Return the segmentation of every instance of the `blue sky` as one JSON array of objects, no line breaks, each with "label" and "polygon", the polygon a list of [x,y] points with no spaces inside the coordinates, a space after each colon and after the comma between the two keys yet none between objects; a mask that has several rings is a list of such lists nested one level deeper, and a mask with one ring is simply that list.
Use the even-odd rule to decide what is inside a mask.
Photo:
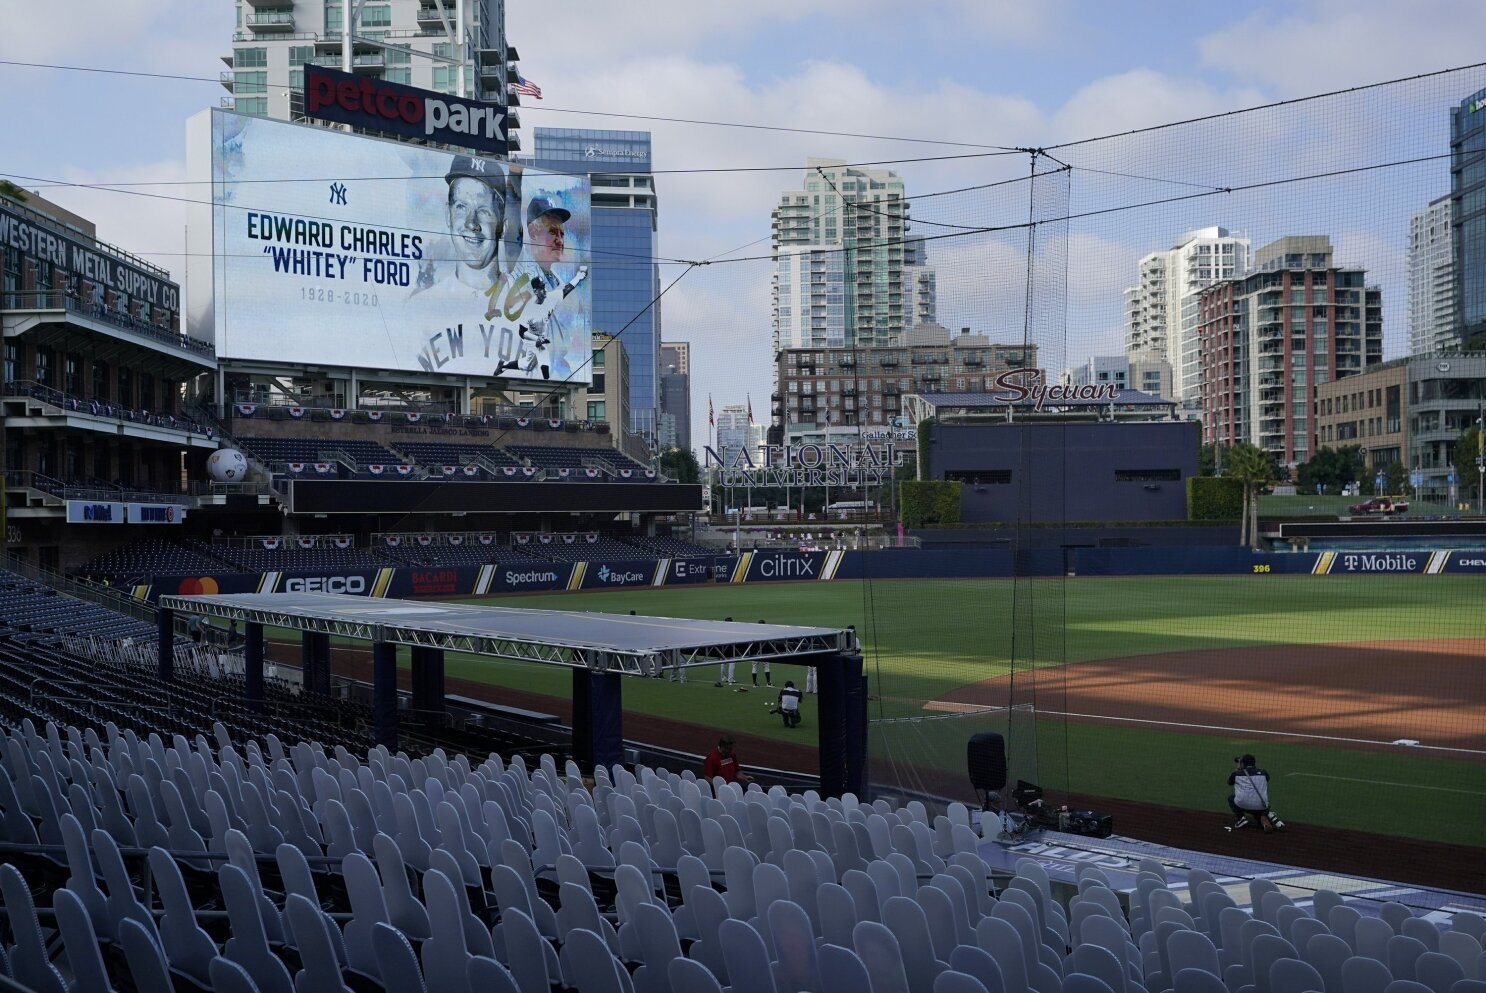
[{"label": "blue sky", "polygon": [[[962,153],[954,147],[630,121],[555,112],[549,108],[613,111],[1019,146],[1044,145],[1479,62],[1486,5],[1470,0],[1304,0],[1265,6],[994,0],[760,0],[747,4],[572,2],[561,4],[508,0],[508,36],[547,98],[522,108],[524,130],[540,126],[647,127],[654,132],[657,169],[800,165],[811,153],[856,161]],[[1192,226],[1217,223],[1248,232],[1257,245],[1285,233],[1332,233],[1343,262],[1367,266],[1385,287],[1389,355],[1407,347],[1402,266],[1408,215],[1449,188],[1445,164],[1428,163],[1365,177],[1123,213],[1069,229],[1067,356],[1118,351],[1119,290],[1135,280],[1135,260]],[[1428,84],[1069,151],[1079,164],[1179,181],[1231,185],[1445,151],[1448,106],[1486,84],[1479,71]],[[75,182],[172,182],[184,179],[184,119],[226,94],[218,84],[0,66],[7,138],[0,146],[0,174]],[[230,46],[232,7],[222,0],[71,0],[61,5],[18,5],[7,12],[0,59],[120,68],[216,79]],[[752,263],[695,270],[665,299],[665,337],[693,341],[695,422],[704,432],[707,394],[720,406],[751,394],[762,408],[769,389],[767,265]],[[768,235],[769,211],[780,191],[800,183],[798,172],[659,176],[662,255],[675,258],[709,257]],[[1020,273],[1022,235],[945,241],[930,251],[941,275],[942,323],[1019,336],[1012,300],[1001,289]],[[178,203],[111,192],[50,187],[44,194],[98,221],[101,236],[181,274],[184,214]],[[914,217],[950,223],[998,223],[1026,215],[1025,186],[1003,193],[941,198],[914,205]],[[1015,174],[1026,162],[1001,159],[898,165],[912,196]],[[1075,209],[1132,203],[1196,188],[1075,172],[1072,193]],[[149,192],[199,198],[190,186],[155,186]]]}]

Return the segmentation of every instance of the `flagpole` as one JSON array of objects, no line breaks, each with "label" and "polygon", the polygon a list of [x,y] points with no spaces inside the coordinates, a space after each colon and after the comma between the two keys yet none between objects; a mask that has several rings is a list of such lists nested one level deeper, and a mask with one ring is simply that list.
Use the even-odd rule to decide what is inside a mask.
[{"label": "flagpole", "polygon": [[[747,406],[748,428],[745,444],[750,451],[748,461],[752,464],[754,453],[752,447],[752,433],[755,423],[751,402],[751,394],[747,394]],[[751,491],[751,484],[752,474],[750,470],[746,491],[747,506],[751,508],[752,504]]]},{"label": "flagpole", "polygon": [[825,438],[825,453],[822,460],[822,465],[827,470],[824,476],[825,484],[823,511],[823,519],[829,521],[829,508],[830,504],[829,495],[829,471],[831,414],[828,406],[826,411]]}]

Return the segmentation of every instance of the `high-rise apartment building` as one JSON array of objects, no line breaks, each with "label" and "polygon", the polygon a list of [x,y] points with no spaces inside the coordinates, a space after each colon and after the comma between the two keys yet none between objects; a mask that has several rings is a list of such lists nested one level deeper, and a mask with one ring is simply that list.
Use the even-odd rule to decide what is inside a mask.
[{"label": "high-rise apartment building", "polygon": [[1456,306],[1457,293],[1452,219],[1454,202],[1449,195],[1434,200],[1427,208],[1411,216],[1408,247],[1408,318],[1410,353],[1420,355],[1457,348],[1461,342]]},{"label": "high-rise apartment building", "polygon": [[957,335],[937,325],[907,331],[896,345],[865,348],[786,349],[777,352],[772,414],[781,427],[778,444],[805,444],[825,442],[829,433],[837,437],[912,434],[912,425],[904,421],[903,397],[917,393],[976,393],[996,391],[995,377],[1010,370],[1036,370],[1037,346],[993,342],[985,335],[971,334],[966,327]]},{"label": "high-rise apartment building", "polygon": [[629,361],[630,394],[628,430],[658,444],[658,419],[660,412],[661,324],[659,272],[656,264],[658,220],[657,192],[651,170],[651,137],[648,132],[578,129],[536,128],[534,134],[535,152],[533,166],[562,173],[589,173],[592,186],[591,281],[594,330],[619,336]]},{"label": "high-rise apartment building", "polygon": [[1226,444],[1253,443],[1289,466],[1307,461],[1316,449],[1315,385],[1355,375],[1381,363],[1383,346],[1381,289],[1365,286],[1365,270],[1336,267],[1329,237],[1291,235],[1256,251],[1254,271],[1245,277],[1223,281],[1201,292],[1198,330],[1201,364],[1200,391],[1204,442]]},{"label": "high-rise apartment building", "polygon": [[905,265],[922,252],[908,247],[909,208],[901,178],[893,171],[851,168],[838,159],[808,158],[801,189],[784,192],[772,214],[772,246],[776,264],[773,287],[775,348],[849,345],[868,346],[891,344],[913,322],[914,304],[905,299]]},{"label": "high-rise apartment building", "polygon": [[744,404],[729,404],[723,406],[717,416],[715,450],[724,463],[731,466],[741,459],[743,452],[747,451],[749,460],[754,458],[753,452],[762,441],[761,425],[751,424],[748,415],[748,406]]},{"label": "high-rise apartment building", "polygon": [[[496,104],[506,108],[510,150],[518,150],[519,97],[507,88],[516,82],[517,51],[505,41],[504,0],[467,0],[456,7],[454,0],[377,0],[361,4],[339,0],[236,0],[232,54],[223,58],[232,68],[219,76],[230,95],[221,104],[238,112],[295,121],[303,117],[304,64],[308,63]],[[359,22],[353,25],[349,61],[344,46],[347,10],[359,10]],[[465,24],[457,22],[456,8],[464,10]]]},{"label": "high-rise apartment building", "polygon": [[1125,356],[1091,356],[1086,363],[1072,367],[1065,372],[1064,381],[1070,385],[1112,385],[1121,390],[1134,389],[1166,400],[1171,400],[1172,376],[1169,364],[1163,359],[1150,357],[1145,353],[1137,353],[1133,359]]},{"label": "high-rise apartment building", "polygon": [[687,449],[692,448],[689,342],[664,342],[661,346],[661,398],[662,448],[676,447]]},{"label": "high-rise apartment building", "polygon": [[1125,290],[1125,349],[1127,356],[1160,359],[1170,363],[1173,379],[1171,400],[1186,401],[1195,399],[1200,393],[1200,367],[1197,333],[1200,291],[1219,281],[1243,276],[1248,269],[1249,240],[1216,225],[1186,232],[1169,250],[1151,253],[1140,260],[1138,285]]},{"label": "high-rise apartment building", "polygon": [[906,308],[905,325],[909,327],[937,324],[937,274],[927,261],[927,245],[922,238],[912,238],[904,245],[903,295]]},{"label": "high-rise apartment building", "polygon": [[1486,350],[1486,89],[1462,101],[1452,112],[1451,145],[1451,190],[1456,314],[1462,344],[1469,350]]}]

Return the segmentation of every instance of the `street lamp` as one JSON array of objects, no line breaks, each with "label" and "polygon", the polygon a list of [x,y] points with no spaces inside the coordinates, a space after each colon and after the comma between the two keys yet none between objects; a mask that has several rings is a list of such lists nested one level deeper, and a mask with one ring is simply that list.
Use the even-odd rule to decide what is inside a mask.
[{"label": "street lamp", "polygon": [[1478,418],[1477,451],[1475,462],[1478,472],[1478,516],[1486,516],[1486,401],[1483,401],[1482,412]]}]

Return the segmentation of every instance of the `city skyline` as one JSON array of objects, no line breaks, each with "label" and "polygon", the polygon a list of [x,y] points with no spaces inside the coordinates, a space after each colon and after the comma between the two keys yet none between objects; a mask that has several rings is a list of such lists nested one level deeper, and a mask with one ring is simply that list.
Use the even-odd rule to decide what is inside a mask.
[{"label": "city skyline", "polygon": [[[522,52],[521,74],[542,84],[545,100],[523,100],[523,136],[539,125],[652,130],[655,170],[790,166],[816,154],[858,163],[934,159],[889,165],[918,196],[1025,175],[1028,158],[952,159],[978,148],[615,118],[599,111],[869,135],[886,134],[990,145],[1036,147],[1227,111],[1475,62],[1469,39],[1486,23],[1486,11],[1472,3],[1308,3],[1231,13],[1182,9],[1143,23],[1090,3],[1065,3],[1055,10],[996,9],[946,0],[934,6],[960,28],[946,36],[935,17],[900,23],[894,32],[861,16],[839,23],[833,2],[719,12],[663,8],[664,26],[643,31],[611,4],[567,25],[561,48],[541,47],[546,17],[534,3],[506,3],[506,37]],[[126,193],[48,186],[47,182],[179,183],[184,177],[183,120],[222,95],[215,81],[235,26],[232,4],[84,3],[75,31],[59,32],[39,13],[11,19],[0,52],[5,59],[180,74],[210,82],[108,76],[109,108],[128,107],[128,113],[103,113],[97,75],[0,66],[0,80],[48,98],[15,106],[14,133],[45,134],[49,140],[15,146],[4,166],[17,180],[98,221],[100,237],[183,274],[178,201],[190,187],[133,187]],[[1046,353],[1045,365],[1054,375],[1074,356],[1119,352],[1123,289],[1137,277],[1138,260],[1193,227],[1220,223],[1260,244],[1291,233],[1328,234],[1341,264],[1363,268],[1384,287],[1385,356],[1408,350],[1408,218],[1450,191],[1448,161],[1433,160],[1308,190],[1202,199],[1084,221],[1068,234],[1067,354]],[[1275,149],[1241,118],[1224,121],[1225,145],[1203,130],[1189,148],[1167,148],[1154,138],[1122,160],[1070,157],[1075,164],[1154,177],[1164,186],[1077,173],[1071,196],[1078,205],[1148,201],[1193,190],[1168,181],[1217,187],[1449,152],[1449,111],[1486,83],[1479,69],[1442,82],[1400,86],[1369,101],[1324,101],[1290,111]],[[667,332],[693,342],[692,423],[703,424],[708,390],[767,397],[771,378],[767,262],[723,266],[715,262],[686,276],[665,298]],[[768,214],[790,172],[664,175],[668,203],[657,232],[658,256],[672,261],[759,255],[767,246]],[[1014,234],[937,241],[932,247],[941,324],[985,329],[999,339],[1020,328],[1020,308],[991,292],[1020,273],[1026,245]],[[916,235],[1027,215],[1025,189],[1018,195],[911,200]],[[932,38],[942,56],[931,65],[902,65],[889,54],[916,38]],[[663,289],[687,267],[662,261],[658,281]],[[1255,60],[1233,55],[1259,48],[1273,56]],[[1329,45],[1341,30],[1353,43]]]}]

